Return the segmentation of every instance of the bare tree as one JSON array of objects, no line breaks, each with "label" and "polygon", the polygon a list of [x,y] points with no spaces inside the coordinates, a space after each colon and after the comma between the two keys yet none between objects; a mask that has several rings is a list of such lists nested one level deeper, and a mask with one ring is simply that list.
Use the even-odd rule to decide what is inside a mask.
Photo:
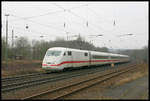
[{"label": "bare tree", "polygon": [[23,37],[18,38],[15,42],[15,52],[16,50],[15,55],[20,55],[27,59],[29,59],[31,55],[31,46],[27,38]]}]

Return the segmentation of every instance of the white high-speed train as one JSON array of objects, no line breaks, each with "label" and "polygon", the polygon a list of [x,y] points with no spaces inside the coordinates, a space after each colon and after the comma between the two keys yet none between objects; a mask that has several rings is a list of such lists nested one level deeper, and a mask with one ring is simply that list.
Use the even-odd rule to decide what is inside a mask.
[{"label": "white high-speed train", "polygon": [[49,48],[46,53],[43,60],[42,67],[44,70],[57,71],[62,70],[66,68],[74,68],[86,66],[100,65],[103,64],[111,64],[123,62],[128,62],[129,60],[129,56],[125,55],[115,54],[110,53],[100,52],[85,50],[74,49],[61,47],[52,47],[54,48]]}]

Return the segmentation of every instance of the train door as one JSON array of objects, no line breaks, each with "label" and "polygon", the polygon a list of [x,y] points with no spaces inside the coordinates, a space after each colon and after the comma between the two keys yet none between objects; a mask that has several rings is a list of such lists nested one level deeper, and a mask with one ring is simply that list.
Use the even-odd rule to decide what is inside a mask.
[{"label": "train door", "polygon": [[78,67],[79,63],[76,63],[76,60],[77,62],[80,58],[80,56],[78,52],[74,51],[72,51],[72,61],[75,63],[72,63],[72,67]]},{"label": "train door", "polygon": [[73,52],[71,51],[67,51],[67,55],[68,59],[67,57],[68,62],[68,66],[66,67],[73,67]]},{"label": "train door", "polygon": [[91,53],[90,51],[88,57],[89,55],[89,67],[91,64]]}]

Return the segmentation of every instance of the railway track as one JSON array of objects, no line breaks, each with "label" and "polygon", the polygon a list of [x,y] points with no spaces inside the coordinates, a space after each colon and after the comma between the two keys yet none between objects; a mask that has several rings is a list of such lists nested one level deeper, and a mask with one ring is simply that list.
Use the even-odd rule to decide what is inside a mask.
[{"label": "railway track", "polygon": [[[91,68],[79,71],[73,71],[66,73],[58,73],[60,74],[56,73],[57,74],[52,73],[51,75],[47,74],[47,75],[41,73],[41,74],[39,73],[35,75],[28,75],[26,78],[25,75],[20,77],[17,77],[19,81],[16,80],[16,76],[14,79],[7,80],[7,83],[6,80],[4,84],[2,81],[2,92],[5,93],[3,92],[8,92],[14,90],[20,89],[23,88],[30,87],[38,85],[45,83],[47,83],[55,81],[63,80],[68,78],[72,78],[78,76],[89,74],[95,73],[100,71],[104,71],[104,70],[109,68],[109,66],[104,67],[104,66],[100,68],[92,68],[92,70],[91,72]],[[14,82],[11,81],[13,80]],[[110,69],[112,69],[111,67]],[[22,77],[24,78],[21,78]]]},{"label": "railway track", "polygon": [[23,76],[19,77],[19,75],[16,79],[16,77],[14,78],[8,79],[4,81],[2,81],[2,88],[6,88],[8,85],[8,87],[12,85],[19,84],[20,82],[20,84],[24,82],[30,81],[34,79],[36,79],[34,80],[38,79],[42,77],[44,77],[48,74],[44,73],[41,73],[33,75],[28,76],[30,75],[26,76],[25,75],[22,77]]},{"label": "railway track", "polygon": [[134,69],[136,68],[136,65],[131,65],[133,66],[130,66],[126,68],[121,68],[113,69],[108,72],[108,71],[103,72],[102,74],[97,76],[93,78],[87,79],[89,80],[84,80],[79,82],[71,83],[67,85],[64,85],[60,87],[54,88],[56,89],[52,89],[42,92],[41,92],[37,94],[32,95],[24,98],[22,98],[22,100],[29,99],[61,99],[63,97],[67,96],[76,92],[87,88],[97,84],[100,83],[101,83],[112,78],[124,73]]},{"label": "railway track", "polygon": [[105,67],[97,69],[93,69],[92,72],[89,68],[89,70],[86,70],[83,72],[84,71],[72,72],[65,74],[62,73],[58,75],[59,74],[57,74],[53,76],[49,75],[48,77],[48,75],[40,78],[39,76],[39,79],[35,79],[35,78],[31,80],[22,82],[16,82],[11,84],[3,85],[2,86],[2,91],[3,93],[6,92],[13,90],[21,89],[22,88],[29,87],[42,84],[44,83],[57,81],[62,80],[69,78],[77,77],[78,76],[90,74],[102,71],[104,71],[104,70],[109,68],[107,65],[107,68]]},{"label": "railway track", "polygon": [[28,77],[36,77],[36,76],[44,74],[46,72],[41,72],[43,73],[34,73],[30,74],[22,75],[11,77],[2,78],[1,82],[2,81],[3,82],[7,82],[8,84],[8,81],[20,80]]},{"label": "railway track", "polygon": [[40,76],[46,73],[47,72],[41,72],[39,73],[35,73],[23,75],[16,76],[10,77],[6,77],[1,79],[2,84],[3,83],[7,82],[5,83],[9,84],[9,82],[19,80],[25,79],[28,78],[26,79],[35,77]]}]

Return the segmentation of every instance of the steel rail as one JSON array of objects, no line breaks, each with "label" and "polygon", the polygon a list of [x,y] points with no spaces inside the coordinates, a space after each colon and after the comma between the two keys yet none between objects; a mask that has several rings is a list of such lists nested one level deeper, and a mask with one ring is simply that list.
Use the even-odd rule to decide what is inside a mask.
[{"label": "steel rail", "polygon": [[[117,71],[115,74],[109,75],[111,77],[107,77],[96,82],[93,81],[92,84],[88,85],[85,85],[84,87],[76,89],[70,92],[64,93],[61,94],[63,95],[59,95],[53,98],[54,99],[61,99],[61,98],[72,94],[79,91],[83,90],[87,88],[89,88],[95,85],[103,82],[108,80],[112,78],[120,75],[127,72],[132,70],[136,68],[133,68],[131,69],[117,73]],[[98,79],[100,78],[95,78]],[[82,85],[83,85],[83,84],[82,83]]]},{"label": "steel rail", "polygon": [[[37,79],[35,80],[35,79],[29,81],[24,81],[24,82],[16,83],[16,82],[12,84],[2,85],[2,92],[4,93],[4,92],[7,92],[12,90],[16,90],[21,88],[24,88],[24,87],[30,87],[30,86],[38,85],[43,83],[47,83],[48,82],[48,83],[53,81],[63,80],[63,79],[66,79],[71,77],[76,77],[76,76],[79,76],[83,74],[83,75],[89,74],[90,72],[92,73],[96,73],[97,72],[97,68],[99,68],[99,67],[96,67],[96,68],[82,69],[86,71],[79,71],[79,72],[77,71],[78,73],[81,73],[81,74],[76,74],[76,72],[74,74],[76,74],[76,75],[74,75],[74,76],[72,75],[72,73],[69,72],[70,74],[64,74],[59,76],[52,76],[52,77],[49,77],[47,78],[47,77],[46,78],[44,77],[44,79],[43,78],[42,79]],[[104,71],[105,69],[109,68],[109,69],[113,69],[113,68],[109,68],[108,64],[107,66],[105,65],[106,67],[102,67],[100,68],[100,71]],[[91,72],[91,69],[94,69],[94,71],[92,70],[93,72]],[[126,65],[126,64],[123,64],[123,65]],[[70,74],[73,76],[70,76]],[[66,77],[63,77],[63,76],[66,76]],[[89,73],[87,72],[90,71]],[[86,72],[86,74],[84,72]],[[95,71],[96,70],[96,72]],[[119,65],[120,66],[120,65]],[[103,69],[103,70],[102,70]],[[69,76],[68,75],[69,75]],[[61,77],[62,76],[62,77]]]},{"label": "steel rail", "polygon": [[83,73],[83,71],[79,71],[79,72],[77,75],[76,72],[67,74],[65,74],[53,77],[49,77],[42,79],[35,80],[27,81],[16,83],[5,85],[3,85],[1,91],[4,92],[8,92],[9,91],[18,89],[31,86],[38,85],[43,83],[55,81],[62,80],[69,78],[70,78],[83,75],[89,74],[97,72],[101,72],[96,70],[98,69],[93,70],[95,71],[90,71],[90,68],[88,73],[88,71],[84,71],[87,73]]},{"label": "steel rail", "polygon": [[[28,99],[32,99],[41,98],[41,97],[46,95],[46,94],[50,95],[48,94],[53,94],[57,92],[60,92],[61,90],[63,91],[59,94],[56,95],[58,96],[52,96],[51,99],[57,99],[70,94],[74,92],[78,91],[84,88],[86,88],[90,86],[95,85],[97,83],[99,83],[107,80],[111,78],[121,74],[129,71],[130,70],[135,69],[135,67],[134,67],[135,65],[131,65],[133,66],[128,67],[128,70],[127,68],[123,68],[122,70],[122,68],[114,71],[113,69],[111,72],[105,72],[105,74],[98,76],[88,80],[84,80],[80,82],[77,82],[72,84],[66,85],[62,87],[58,87],[58,88],[45,91],[38,94],[32,95],[21,99],[23,100]],[[76,86],[77,86],[80,85],[85,85],[87,86],[81,87],[76,87],[78,88],[73,90],[72,88]],[[89,84],[91,85],[86,85],[85,83],[89,82],[92,81],[93,83]],[[70,86],[70,88],[69,92],[67,92],[64,90],[69,88]],[[93,82],[95,79],[99,79],[98,82]]]},{"label": "steel rail", "polygon": [[23,75],[22,75],[11,77],[2,78],[2,80],[0,81],[4,82],[17,80],[22,79],[28,77],[30,77],[43,74],[46,72],[41,72],[43,73],[34,73]]}]

